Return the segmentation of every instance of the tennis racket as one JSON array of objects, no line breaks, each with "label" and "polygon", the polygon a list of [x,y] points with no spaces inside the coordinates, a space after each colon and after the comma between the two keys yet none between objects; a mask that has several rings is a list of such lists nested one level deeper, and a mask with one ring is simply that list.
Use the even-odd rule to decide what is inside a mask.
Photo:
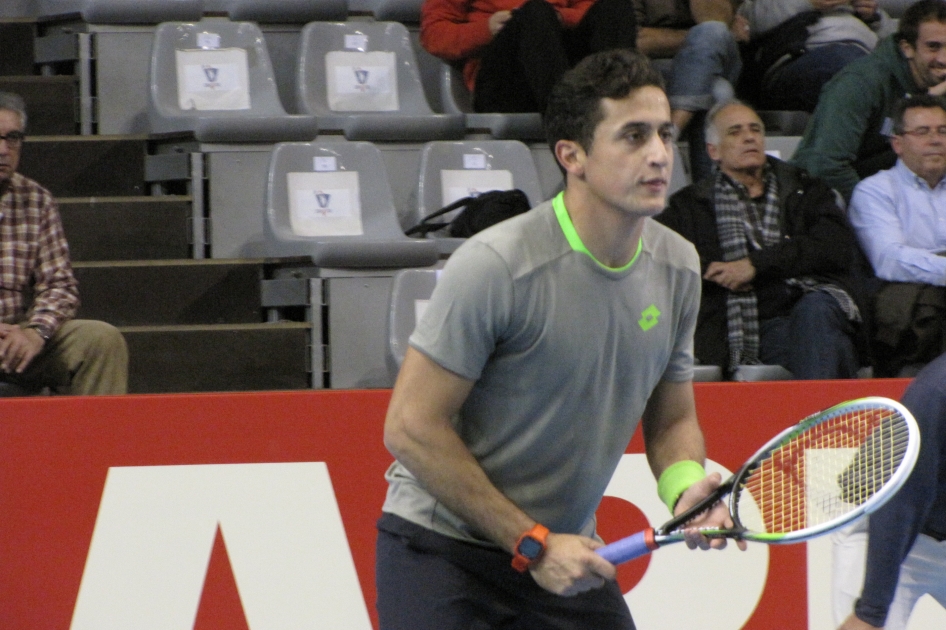
[{"label": "tennis racket", "polygon": [[916,422],[908,410],[896,401],[879,397],[869,397],[842,403],[810,416],[776,436],[754,454],[740,470],[699,503],[656,529],[651,528],[597,549],[597,553],[617,565],[642,556],[664,545],[685,539],[681,529],[695,517],[707,511],[728,495],[729,511],[734,524],[733,529],[704,529],[701,533],[712,538],[737,538],[772,544],[800,542],[835,530],[879,508],[898,491],[910,474],[918,456],[920,437]]}]

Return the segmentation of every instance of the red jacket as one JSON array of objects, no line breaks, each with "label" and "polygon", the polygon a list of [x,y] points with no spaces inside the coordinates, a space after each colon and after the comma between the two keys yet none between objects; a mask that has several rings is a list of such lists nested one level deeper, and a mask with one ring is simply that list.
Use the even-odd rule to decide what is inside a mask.
[{"label": "red jacket", "polygon": [[[422,6],[420,38],[421,44],[428,52],[449,62],[465,61],[463,71],[465,84],[472,92],[479,65],[478,53],[493,39],[487,23],[491,15],[499,11],[516,9],[527,0],[425,0]],[[555,7],[565,28],[573,28],[578,24],[595,0],[546,0]]]}]

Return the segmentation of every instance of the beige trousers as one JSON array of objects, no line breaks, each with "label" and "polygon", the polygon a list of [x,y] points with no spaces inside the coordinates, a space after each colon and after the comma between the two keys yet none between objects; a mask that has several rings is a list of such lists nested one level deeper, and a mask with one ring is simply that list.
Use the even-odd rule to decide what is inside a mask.
[{"label": "beige trousers", "polygon": [[8,381],[33,390],[48,387],[56,393],[78,395],[121,394],[127,393],[128,369],[128,352],[124,338],[114,326],[98,320],[69,320],[63,324],[22,374],[18,375],[9,374],[0,376],[0,380]]}]

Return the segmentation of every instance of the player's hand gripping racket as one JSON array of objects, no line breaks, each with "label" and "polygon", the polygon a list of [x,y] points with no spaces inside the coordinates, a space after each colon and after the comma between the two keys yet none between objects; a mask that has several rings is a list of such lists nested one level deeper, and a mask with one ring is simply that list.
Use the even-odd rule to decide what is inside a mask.
[{"label": "player's hand gripping racket", "polygon": [[656,530],[649,529],[598,549],[600,555],[616,565],[637,558],[667,544],[684,540],[683,526],[727,496],[734,528],[701,530],[705,536],[737,538],[773,544],[800,542],[835,530],[877,509],[896,493],[908,477],[917,459],[920,437],[916,421],[902,405],[886,398],[870,397],[842,403],[806,418],[773,438],[747,461],[740,470],[699,503],[672,519]]}]

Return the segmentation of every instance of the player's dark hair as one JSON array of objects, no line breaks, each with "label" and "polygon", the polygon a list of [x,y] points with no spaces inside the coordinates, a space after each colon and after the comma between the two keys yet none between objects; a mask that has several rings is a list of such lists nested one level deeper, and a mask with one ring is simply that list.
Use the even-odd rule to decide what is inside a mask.
[{"label": "player's dark hair", "polygon": [[896,103],[892,113],[892,118],[894,125],[893,130],[894,134],[899,135],[903,134],[905,127],[905,115],[908,110],[916,108],[938,108],[946,112],[946,99],[926,93],[922,93],[905,98],[900,100]]},{"label": "player's dark hair", "polygon": [[920,0],[907,8],[901,17],[899,23],[898,30],[895,36],[898,41],[905,41],[915,48],[918,40],[920,25],[925,22],[936,21],[946,23],[946,0]]},{"label": "player's dark hair", "polygon": [[554,153],[556,143],[562,139],[578,142],[587,152],[591,146],[595,129],[604,117],[600,104],[603,98],[623,99],[633,91],[646,86],[664,88],[664,83],[661,75],[645,56],[635,51],[624,49],[614,49],[589,55],[567,72],[555,86],[550,96],[544,118],[544,122],[548,144]]}]

